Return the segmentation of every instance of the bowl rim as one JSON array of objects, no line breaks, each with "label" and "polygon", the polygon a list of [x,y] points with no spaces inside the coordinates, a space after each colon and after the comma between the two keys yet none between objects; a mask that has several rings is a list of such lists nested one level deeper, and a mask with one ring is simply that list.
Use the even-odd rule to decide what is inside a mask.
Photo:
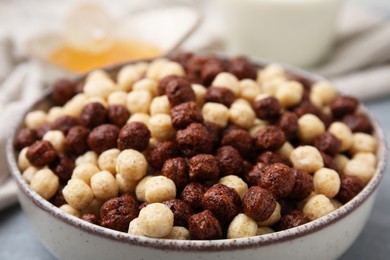
[{"label": "bowl rim", "polygon": [[[12,128],[6,146],[7,161],[12,175],[18,186],[18,191],[23,193],[30,200],[41,210],[45,211],[58,220],[93,235],[119,242],[132,245],[163,250],[208,252],[217,251],[233,251],[238,249],[263,247],[272,244],[280,243],[314,233],[346,217],[354,211],[370,197],[378,187],[383,177],[387,158],[387,149],[386,140],[382,129],[376,119],[368,113],[366,108],[361,104],[359,108],[361,112],[368,116],[374,127],[374,135],[378,141],[377,153],[377,168],[372,178],[362,191],[350,201],[334,211],[320,218],[297,227],[264,235],[244,238],[213,240],[176,240],[152,238],[130,234],[106,228],[89,223],[62,211],[30,189],[28,184],[24,180],[17,164],[17,153],[14,148],[13,144],[14,136],[23,123],[23,119],[26,113],[30,111],[47,100],[51,93],[49,89],[35,102],[26,109],[20,116],[18,120],[18,124]],[[326,80],[325,78],[311,72],[289,65],[261,59],[256,59],[250,58],[251,61],[260,65],[264,65],[272,63],[281,65],[288,72],[308,79],[314,81]],[[136,60],[126,63],[104,68],[107,72],[115,72],[124,65],[131,64],[141,61],[150,61],[154,59],[146,59],[144,60]],[[76,81],[84,79],[87,74],[75,77]]]}]

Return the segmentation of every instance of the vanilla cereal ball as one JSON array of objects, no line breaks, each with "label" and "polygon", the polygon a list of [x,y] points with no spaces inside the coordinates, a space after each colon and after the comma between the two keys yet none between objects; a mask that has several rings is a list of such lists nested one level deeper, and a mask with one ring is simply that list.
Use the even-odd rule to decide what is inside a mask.
[{"label": "vanilla cereal ball", "polygon": [[258,227],[256,234],[256,236],[261,235],[263,235],[272,233],[276,232],[271,228],[269,227]]},{"label": "vanilla cereal ball", "polygon": [[364,161],[369,164],[373,166],[376,166],[377,162],[377,158],[375,154],[370,152],[361,152],[354,154],[354,155],[352,159],[360,160]]},{"label": "vanilla cereal ball", "polygon": [[119,192],[122,193],[134,193],[137,185],[138,183],[138,181],[128,180],[123,178],[122,175],[118,174],[116,174],[115,177],[119,188]]},{"label": "vanilla cereal ball", "polygon": [[92,151],[87,151],[87,152],[82,155],[81,155],[77,158],[75,162],[76,166],[77,166],[84,163],[89,163],[93,164],[97,166],[98,164],[98,156],[96,152]]},{"label": "vanilla cereal ball", "polygon": [[76,217],[79,218],[81,217],[81,212],[77,209],[74,208],[67,204],[65,204],[58,208],[61,210],[66,213]]},{"label": "vanilla cereal ball", "polygon": [[159,79],[160,80],[167,76],[173,75],[180,76],[185,76],[185,71],[182,66],[178,63],[176,62],[170,61],[168,62],[162,66],[161,67],[158,75]]},{"label": "vanilla cereal ball", "polygon": [[261,83],[262,91],[266,94],[273,96],[275,96],[276,92],[277,89],[279,85],[287,81],[285,78],[275,78],[273,79],[267,80]]},{"label": "vanilla cereal ball", "polygon": [[174,216],[172,212],[169,207],[161,203],[151,203],[141,210],[139,214],[138,221],[138,225],[142,234],[146,236],[158,238],[167,236],[171,231],[173,227],[174,220]]},{"label": "vanilla cereal ball", "polygon": [[56,130],[51,130],[47,132],[46,133],[42,139],[50,142],[58,153],[62,153],[64,151],[65,137],[64,133],[62,131]]},{"label": "vanilla cereal ball", "polygon": [[276,89],[275,96],[279,101],[280,105],[283,107],[290,107],[297,104],[301,101],[303,94],[304,89],[301,83],[294,81],[286,81],[280,84],[279,84],[277,88]]},{"label": "vanilla cereal ball", "polygon": [[116,172],[116,161],[118,156],[120,152],[121,151],[115,148],[114,149],[110,149],[103,152],[98,158],[98,165],[101,170],[105,170],[110,172],[113,174],[117,173]]},{"label": "vanilla cereal ball", "polygon": [[331,202],[329,198],[322,194],[318,194],[310,198],[306,203],[303,208],[303,212],[310,220],[314,220],[324,216],[330,213],[335,210],[335,208]]},{"label": "vanilla cereal ball", "polygon": [[145,113],[135,113],[131,115],[127,122],[127,123],[134,122],[141,122],[145,124],[147,126],[148,126],[150,117],[149,114]]},{"label": "vanilla cereal ball", "polygon": [[334,122],[329,126],[328,131],[341,141],[340,151],[342,152],[347,150],[352,146],[353,142],[353,134],[349,127],[343,123],[341,122]]},{"label": "vanilla cereal ball", "polygon": [[59,180],[58,176],[53,173],[50,169],[42,169],[38,171],[37,171],[32,178],[30,184],[30,188],[36,192],[45,199],[48,200],[55,194],[58,189],[59,185]]},{"label": "vanilla cereal ball", "polygon": [[349,150],[353,154],[355,154],[359,152],[366,152],[373,153],[375,152],[377,147],[377,143],[376,139],[372,136],[368,134],[364,133],[356,133],[354,134],[353,135],[353,141],[351,146]]},{"label": "vanilla cereal ball", "polygon": [[311,198],[317,195],[317,193],[313,191],[304,199],[299,201],[298,201],[296,205],[298,210],[302,211],[304,206],[310,198]]},{"label": "vanilla cereal ball", "polygon": [[260,94],[255,97],[255,101],[258,101],[269,97],[272,96],[271,94],[267,93],[262,93]]},{"label": "vanilla cereal ball", "polygon": [[157,202],[161,202],[172,199],[176,198],[176,187],[173,181],[170,179],[164,176],[156,176],[154,177],[149,179],[145,184],[145,196],[146,202],[152,203]]},{"label": "vanilla cereal ball", "polygon": [[199,107],[202,107],[204,105],[205,101],[205,96],[207,92],[207,90],[203,85],[197,84],[192,84],[191,86],[195,94],[196,98],[196,102]]},{"label": "vanilla cereal ball", "polygon": [[321,82],[317,82],[311,87],[310,96],[310,100],[315,106],[320,107],[330,104],[331,101],[336,97],[337,93],[334,87],[330,82],[324,81],[319,81]]},{"label": "vanilla cereal ball", "polygon": [[138,91],[133,91],[128,94],[126,102],[127,106],[127,107],[131,114],[136,113],[148,113],[149,111],[150,104],[152,99],[152,96],[150,92],[146,90],[136,90]]},{"label": "vanilla cereal ball", "polygon": [[332,198],[331,200],[330,198],[330,201],[336,210],[337,209],[339,208],[344,205],[340,202]]},{"label": "vanilla cereal ball", "polygon": [[124,66],[119,72],[117,78],[117,83],[120,90],[127,92],[131,91],[132,89],[133,84],[139,79],[141,75],[137,69],[135,68],[133,64],[129,64],[131,65]]},{"label": "vanilla cereal ball", "polygon": [[23,171],[22,176],[22,177],[26,182],[28,184],[32,183],[31,182],[31,180],[35,174],[39,169],[33,166],[31,166],[29,167]]},{"label": "vanilla cereal ball", "polygon": [[228,239],[233,238],[239,238],[255,236],[257,232],[258,227],[256,221],[246,215],[242,213],[241,213],[234,217],[234,218],[229,225],[227,232],[227,237]]},{"label": "vanilla cereal ball", "polygon": [[113,91],[115,92],[110,93],[108,97],[107,96],[107,101],[108,105],[121,105],[126,106],[127,95],[128,93],[124,91]]},{"label": "vanilla cereal ball", "polygon": [[100,213],[99,212],[101,207],[105,201],[103,200],[99,200],[95,198],[94,198],[88,206],[81,211],[82,214],[86,214],[91,213],[97,215],[98,217]]},{"label": "vanilla cereal ball", "polygon": [[257,222],[257,225],[260,227],[264,227],[271,226],[278,222],[280,220],[281,216],[281,205],[277,202],[276,201],[276,206],[272,214],[269,218],[264,221],[260,222]]},{"label": "vanilla cereal ball", "polygon": [[150,106],[150,115],[153,116],[157,114],[170,114],[170,104],[167,96],[165,95],[161,96],[158,96],[154,98],[153,99]]},{"label": "vanilla cereal ball", "polygon": [[134,181],[139,180],[146,174],[147,170],[148,164],[144,155],[138,151],[133,149],[126,149],[119,153],[116,162],[116,172],[122,175],[123,178],[130,181],[130,180]]},{"label": "vanilla cereal ball", "polygon": [[28,152],[28,147],[24,147],[20,152],[18,156],[18,166],[21,171],[23,171],[27,169],[27,168],[31,166],[31,165],[29,161],[26,156],[27,150]]},{"label": "vanilla cereal ball", "polygon": [[139,227],[139,218],[136,218],[132,220],[129,224],[129,226],[128,233],[134,235],[138,235],[143,236],[143,235]]},{"label": "vanilla cereal ball", "polygon": [[275,79],[284,79],[286,78],[286,74],[284,68],[281,66],[277,64],[268,64],[267,66],[262,69],[258,70],[257,77],[256,81],[259,83],[263,83],[263,82]]},{"label": "vanilla cereal ball", "polygon": [[28,112],[26,116],[25,115],[24,124],[25,124],[27,128],[37,129],[38,128],[44,124],[48,122],[47,115],[44,111],[37,110],[35,111]]},{"label": "vanilla cereal ball", "polygon": [[62,191],[62,193],[66,202],[71,206],[76,209],[80,210],[85,208],[91,203],[94,198],[94,196],[90,186],[83,181],[79,179],[70,179],[67,184]]},{"label": "vanilla cereal ball", "polygon": [[316,116],[312,114],[305,114],[298,119],[298,134],[301,141],[307,144],[313,143],[314,139],[319,135],[325,131],[325,126],[323,122]]},{"label": "vanilla cereal ball", "polygon": [[145,193],[145,185],[148,180],[154,177],[155,176],[146,176],[142,178],[138,183],[135,190],[135,193],[138,201],[145,202],[146,202]]},{"label": "vanilla cereal ball", "polygon": [[252,138],[256,138],[257,134],[257,132],[261,129],[266,127],[266,126],[270,124],[267,121],[256,118],[254,121],[254,125],[249,129],[249,133]]},{"label": "vanilla cereal ball", "polygon": [[344,173],[344,169],[346,165],[350,160],[348,157],[343,154],[337,154],[334,158],[336,164],[340,172],[340,174],[343,174]]},{"label": "vanilla cereal ball", "polygon": [[85,105],[91,103],[99,103],[105,107],[109,106],[108,105],[108,104],[105,98],[98,96],[94,96],[90,97],[86,100]]},{"label": "vanilla cereal ball", "polygon": [[144,75],[146,72],[148,68],[149,64],[148,62],[144,61],[145,62],[138,61],[137,63],[133,64],[133,66],[139,74],[140,75]]},{"label": "vanilla cereal ball", "polygon": [[100,170],[95,164],[89,163],[81,163],[75,167],[72,174],[71,179],[79,179],[83,181],[87,184],[90,185],[90,180],[93,175],[100,171]]},{"label": "vanilla cereal ball", "polygon": [[88,97],[86,94],[82,93],[76,95],[63,106],[63,113],[66,115],[77,117],[81,114],[82,109],[83,109]]},{"label": "vanilla cereal ball", "polygon": [[169,62],[171,62],[168,59],[164,58],[159,58],[157,59],[156,59],[151,62],[150,63],[146,71],[146,77],[149,78],[156,80],[159,80],[160,78],[160,73],[163,67],[164,66]]},{"label": "vanilla cereal ball", "polygon": [[249,101],[249,102],[253,102],[257,96],[261,94],[262,92],[261,86],[255,81],[251,79],[244,79],[239,82],[239,87],[240,89],[239,94],[240,92],[240,97],[245,99]]},{"label": "vanilla cereal ball", "polygon": [[374,174],[376,169],[374,165],[368,163],[364,160],[357,159],[356,159],[349,160],[344,169],[344,174],[347,175],[351,176],[355,176],[361,179],[364,184],[367,184]]},{"label": "vanilla cereal ball", "polygon": [[184,227],[180,226],[173,226],[172,230],[171,231],[168,235],[163,238],[165,239],[182,240],[189,240],[190,238],[190,234],[188,229]]},{"label": "vanilla cereal ball", "polygon": [[158,83],[156,80],[148,78],[144,78],[135,82],[133,86],[133,91],[141,90],[145,90],[150,92],[152,96],[156,96],[157,95],[157,91]]},{"label": "vanilla cereal ball", "polygon": [[119,188],[115,178],[110,172],[106,171],[100,171],[92,176],[90,181],[91,187],[94,197],[100,200],[107,200],[115,197],[118,196]]},{"label": "vanilla cereal ball", "polygon": [[242,128],[247,129],[251,128],[254,124],[255,118],[256,120],[256,115],[254,111],[250,105],[243,102],[237,101],[236,101],[230,106],[229,113],[229,118],[231,122],[237,125]]},{"label": "vanilla cereal ball", "polygon": [[276,151],[285,157],[286,158],[290,158],[291,153],[293,152],[294,148],[291,144],[290,142],[285,142],[282,147],[278,150]]},{"label": "vanilla cereal ball", "polygon": [[223,184],[227,186],[236,190],[240,197],[242,199],[245,194],[248,190],[248,186],[246,182],[245,182],[239,177],[235,175],[227,175],[229,176],[222,177],[218,182],[218,183]]},{"label": "vanilla cereal ball", "polygon": [[148,126],[149,129],[152,137],[160,141],[170,140],[174,138],[176,133],[175,129],[173,128],[172,123],[171,116],[167,114],[155,114],[149,119]]},{"label": "vanilla cereal ball", "polygon": [[290,156],[290,160],[295,168],[305,171],[309,173],[312,173],[316,171],[324,166],[324,162],[322,157],[318,149],[312,146],[298,146],[300,147],[295,148],[291,154]]},{"label": "vanilla cereal ball", "polygon": [[239,85],[239,81],[233,74],[226,72],[221,72],[215,77],[211,85],[211,86],[216,87],[222,87],[227,88],[234,92],[235,95],[239,95],[240,89]]},{"label": "vanilla cereal ball", "polygon": [[334,197],[338,194],[340,187],[340,179],[339,174],[335,171],[331,169],[325,168],[321,168],[314,173],[313,177],[314,191],[318,194],[322,194],[329,198],[333,198]]},{"label": "vanilla cereal ball", "polygon": [[95,96],[104,97],[102,98],[107,98],[110,93],[114,91],[119,90],[118,89],[115,84],[106,73],[100,70],[98,70],[90,73],[86,79],[86,81],[83,90],[86,95],[90,97]]},{"label": "vanilla cereal ball", "polygon": [[228,108],[222,104],[212,102],[208,102],[206,103],[205,103],[202,109],[202,115],[205,121],[213,123],[222,128],[226,126],[228,122],[230,114]]},{"label": "vanilla cereal ball", "polygon": [[47,114],[47,120],[49,123],[53,122],[60,117],[64,115],[63,108],[58,106],[53,106],[55,107],[50,108]]}]

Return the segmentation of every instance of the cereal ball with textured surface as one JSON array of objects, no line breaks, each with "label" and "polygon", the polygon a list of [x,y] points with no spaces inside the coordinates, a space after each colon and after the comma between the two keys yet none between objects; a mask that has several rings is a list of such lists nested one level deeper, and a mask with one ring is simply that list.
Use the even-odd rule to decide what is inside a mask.
[{"label": "cereal ball with textured surface", "polygon": [[18,150],[20,150],[31,145],[36,141],[38,140],[37,132],[35,130],[28,128],[24,128],[17,132],[16,136],[15,134],[14,143],[13,141],[14,147]]},{"label": "cereal ball with textured surface", "polygon": [[245,194],[248,190],[248,186],[242,179],[237,176],[233,175],[230,175],[223,177],[217,182],[224,185],[230,188],[233,188],[239,195],[241,199],[242,199]]},{"label": "cereal ball with textured surface", "polygon": [[182,200],[186,203],[191,206],[194,211],[198,212],[203,209],[202,208],[202,200],[203,194],[207,191],[209,187],[201,183],[196,182],[192,182],[187,185],[186,186],[181,193],[180,198]]},{"label": "cereal ball with textured surface", "polygon": [[276,89],[275,96],[279,101],[282,107],[290,107],[297,104],[301,101],[304,89],[301,83],[294,81],[286,81],[280,84],[279,84],[277,88]]},{"label": "cereal ball with textured surface", "polygon": [[175,135],[175,129],[173,128],[172,121],[170,115],[164,114],[156,114],[149,119],[148,124],[149,129],[151,133],[151,136],[155,138],[160,141],[164,141],[173,139]]},{"label": "cereal ball with textured surface", "polygon": [[190,180],[195,181],[209,181],[217,179],[219,175],[219,170],[218,161],[216,157],[212,155],[208,154],[200,154],[193,156],[189,161],[189,174]]},{"label": "cereal ball with textured surface", "polygon": [[316,137],[314,140],[314,145],[318,150],[327,154],[331,156],[334,156],[339,152],[341,144],[341,141],[332,134],[328,132],[324,132]]},{"label": "cereal ball with textured surface", "polygon": [[118,149],[114,148],[114,149],[107,150],[100,154],[100,155],[98,158],[98,165],[101,170],[105,170],[110,172],[113,174],[117,173],[116,172],[116,160],[120,152]]},{"label": "cereal ball with textured surface", "polygon": [[236,97],[236,96],[233,91],[227,88],[223,87],[217,87],[213,86],[213,87],[208,88],[206,93],[205,96],[205,101],[208,102],[218,103],[222,104],[227,107],[231,107],[230,106],[234,101]]},{"label": "cereal ball with textured surface", "polygon": [[189,227],[190,235],[191,239],[197,240],[201,240],[222,239],[222,230],[221,225],[218,220],[211,211],[205,210],[201,212],[193,215],[189,219]]},{"label": "cereal ball with textured surface", "polygon": [[337,93],[335,87],[329,82],[323,81],[319,81],[321,82],[316,82],[312,87],[310,93],[310,101],[314,104],[319,107],[326,105],[327,105],[336,97]]},{"label": "cereal ball with textured surface", "polygon": [[75,126],[69,129],[64,141],[65,149],[65,150],[72,153],[76,155],[80,155],[84,153],[88,150],[88,142],[87,142],[90,131],[88,128],[81,126]]},{"label": "cereal ball with textured surface", "polygon": [[281,112],[281,107],[279,101],[274,97],[267,97],[257,100],[255,100],[253,104],[253,108],[258,118],[266,120],[270,120],[279,117],[279,116]]},{"label": "cereal ball with textured surface", "polygon": [[130,116],[130,113],[127,108],[123,105],[120,105],[116,104],[118,105],[109,105],[107,108],[107,119],[109,123],[117,126],[118,127],[123,127],[126,123],[128,120]]},{"label": "cereal ball with textured surface", "polygon": [[367,184],[374,174],[376,169],[374,165],[368,164],[365,160],[353,159],[347,162],[344,168],[344,174],[350,176],[355,176],[361,179],[364,184]]},{"label": "cereal ball with textured surface", "polygon": [[67,203],[74,208],[81,210],[82,209],[86,208],[92,201],[94,197],[93,193],[90,187],[83,181],[79,179],[70,179],[67,184],[62,191],[64,197]]},{"label": "cereal ball with textured surface", "polygon": [[146,149],[149,143],[149,140],[151,136],[151,134],[148,128],[144,123],[140,122],[131,122],[127,124],[120,130],[118,138],[118,148],[123,151],[123,150],[128,149],[133,149],[138,151],[142,151]]},{"label": "cereal ball with textured surface", "polygon": [[82,219],[92,224],[99,225],[100,225],[100,220],[96,215],[91,213],[86,213],[88,214],[84,214],[81,216],[81,220]]},{"label": "cereal ball with textured surface", "polygon": [[341,122],[334,122],[329,126],[328,131],[341,141],[340,152],[346,151],[347,150],[352,146],[353,142],[353,134],[351,130],[350,130],[348,126]]},{"label": "cereal ball with textured surface", "polygon": [[355,154],[361,152],[369,152],[373,153],[375,152],[377,147],[377,143],[376,139],[372,136],[368,134],[364,133],[355,133],[353,136],[353,141],[351,146],[349,150],[353,154]]},{"label": "cereal ball with textured surface", "polygon": [[131,115],[127,122],[127,123],[134,122],[141,122],[145,124],[146,125],[150,124],[149,123],[150,117],[147,113],[135,113]]},{"label": "cereal ball with textured surface", "polygon": [[128,93],[124,91],[115,91],[111,93],[110,93],[108,97],[107,96],[107,101],[108,105],[119,105],[126,106],[126,102],[127,96]]},{"label": "cereal ball with textured surface", "polygon": [[177,199],[173,199],[165,201],[162,203],[166,205],[170,208],[174,215],[174,225],[177,226],[188,227],[188,220],[191,215],[193,215],[193,211],[189,205],[181,200]]},{"label": "cereal ball with textured surface", "polygon": [[93,164],[97,166],[98,164],[98,156],[95,152],[91,151],[87,151],[87,152],[83,154],[78,157],[77,158],[75,162],[76,166],[77,166],[84,163],[89,163]]},{"label": "cereal ball with textured surface", "polygon": [[205,121],[213,123],[217,125],[221,128],[226,127],[227,124],[229,119],[229,109],[225,106],[221,104],[217,103],[207,102],[209,103],[205,103],[202,109],[202,114]]},{"label": "cereal ball with textured surface", "polygon": [[167,83],[165,90],[165,93],[167,96],[170,103],[171,107],[173,107],[182,103],[188,102],[191,101],[196,101],[196,98],[195,93],[192,88],[189,82],[185,80],[172,80]]},{"label": "cereal ball with textured surface", "polygon": [[[155,176],[146,176],[142,178],[138,183],[135,190],[135,193],[138,201],[142,202],[146,202],[145,195],[145,185],[148,180],[154,177]],[[118,173],[117,175],[119,175]]]},{"label": "cereal ball with textured surface", "polygon": [[147,162],[143,154],[135,150],[131,149],[128,149],[123,151],[118,155],[116,165],[116,169],[117,173],[122,175],[122,177],[128,180],[140,180],[146,174],[147,170]]},{"label": "cereal ball with textured surface", "polygon": [[190,235],[189,230],[184,227],[178,226],[174,226],[171,231],[168,235],[163,238],[165,239],[182,240],[188,240],[190,239]]},{"label": "cereal ball with textured surface", "polygon": [[176,196],[176,187],[174,182],[170,179],[164,176],[155,176],[146,181],[145,186],[145,199],[147,203],[162,202],[167,200],[174,199]]},{"label": "cereal ball with textured surface", "polygon": [[49,169],[42,169],[38,171],[37,171],[32,178],[30,184],[30,188],[34,191],[36,192],[45,199],[48,200],[55,194],[59,186],[59,178]]},{"label": "cereal ball with textured surface", "polygon": [[26,116],[25,117],[24,124],[25,124],[27,128],[36,129],[38,128],[42,125],[47,122],[47,114],[43,111],[35,110],[37,111],[34,111],[28,112]]},{"label": "cereal ball with textured surface", "polygon": [[322,194],[328,197],[329,198],[333,198],[339,192],[340,186],[340,178],[337,172],[331,169],[325,168],[321,168],[314,173],[313,177],[314,191],[318,194]]},{"label": "cereal ball with textured surface", "polygon": [[227,238],[239,238],[255,236],[257,232],[257,224],[254,220],[242,213],[240,213],[232,220],[228,228],[227,233]]},{"label": "cereal ball with textured surface", "polygon": [[172,180],[178,189],[182,189],[184,186],[188,184],[189,180],[189,170],[187,164],[187,163],[184,158],[180,157],[175,157],[177,158],[171,158],[165,161],[161,170],[161,175],[162,175]]},{"label": "cereal ball with textured surface", "polygon": [[81,212],[77,209],[74,208],[67,204],[65,204],[61,206],[60,205],[59,209],[64,212],[78,218],[82,217],[81,216]]},{"label": "cereal ball with textured surface", "polygon": [[262,151],[267,150],[271,150],[273,151],[278,149],[282,147],[282,146],[286,141],[286,137],[284,133],[279,127],[275,126],[265,126],[267,127],[261,129],[257,132],[255,142],[255,146],[257,149]]},{"label": "cereal ball with textured surface", "polygon": [[71,178],[73,170],[74,170],[75,166],[74,160],[64,154],[60,154],[49,166],[52,171],[58,176],[61,182],[65,183]]},{"label": "cereal ball with textured surface", "polygon": [[309,144],[313,142],[315,138],[321,134],[325,131],[325,126],[323,122],[316,116],[312,114],[305,114],[298,119],[298,135],[300,139],[303,143]]},{"label": "cereal ball with textured surface", "polygon": [[294,210],[287,214],[282,217],[279,222],[277,226],[278,230],[285,230],[287,229],[296,227],[307,223],[310,221],[308,217],[303,213],[297,210]]},{"label": "cereal ball with textured surface", "polygon": [[231,146],[239,151],[242,156],[245,157],[250,153],[253,151],[253,140],[252,138],[247,131],[240,129],[235,129],[223,135],[223,137],[221,141],[221,145],[224,146]]},{"label": "cereal ball with textured surface", "polygon": [[233,75],[229,73],[225,72],[220,72],[215,78],[211,84],[211,86],[216,87],[222,87],[230,89],[234,94],[238,95],[239,93],[240,88],[239,87],[239,80]]},{"label": "cereal ball with textured surface", "polygon": [[252,186],[245,194],[242,200],[243,210],[245,214],[253,219],[257,222],[265,221],[271,216],[275,209],[276,205],[276,201],[271,192],[267,190],[257,186]]},{"label": "cereal ball with textured surface", "polygon": [[63,132],[65,134],[67,134],[70,129],[75,126],[79,125],[79,119],[71,116],[65,115],[63,116],[61,116],[58,118],[53,122],[52,121],[51,128],[53,130],[59,130]]},{"label": "cereal ball with textured surface", "polygon": [[49,141],[53,146],[58,153],[64,152],[65,146],[65,136],[62,131],[56,130],[51,130],[47,132],[46,132],[43,137],[42,140]]},{"label": "cereal ball with textured surface", "polygon": [[196,102],[199,107],[203,106],[203,105],[205,102],[205,96],[207,92],[207,90],[203,85],[197,84],[192,84],[191,86],[196,96]]},{"label": "cereal ball with textured surface", "polygon": [[295,177],[292,168],[280,163],[277,163],[266,166],[263,172],[260,176],[258,185],[263,188],[268,190],[277,198],[282,198],[287,196],[292,190],[294,186],[295,182]]},{"label": "cereal ball with textured surface", "polygon": [[115,175],[115,176],[119,189],[119,193],[123,194],[126,193],[134,193],[138,184],[138,181],[128,180],[123,178],[122,175],[118,174]]},{"label": "cereal ball with textured surface", "polygon": [[247,58],[243,57],[235,57],[231,59],[230,58],[228,65],[228,71],[234,75],[239,79],[256,79],[257,75],[257,69],[255,65],[250,62]]},{"label": "cereal ball with textured surface", "polygon": [[176,144],[170,141],[167,141],[163,142],[159,142],[150,152],[148,157],[148,161],[152,167],[156,168],[157,169],[161,169],[163,166],[165,161],[166,161],[171,158],[177,157],[179,155],[178,148]]},{"label": "cereal ball with textured surface", "polygon": [[252,167],[250,171],[249,171],[245,174],[245,178],[247,182],[250,186],[257,186],[259,181],[260,176],[262,175],[264,170],[265,170],[266,164],[262,162],[258,162],[257,164]]},{"label": "cereal ball with textured surface", "polygon": [[138,206],[139,206],[137,201],[131,194],[125,194],[120,197],[113,198],[105,202],[100,209],[101,226],[106,227],[113,229],[124,232],[128,230],[129,225],[131,221],[137,217],[139,212]]},{"label": "cereal ball with textured surface", "polygon": [[336,199],[343,203],[346,203],[352,199],[363,190],[364,186],[364,183],[358,177],[354,176],[353,176],[344,175],[340,176],[340,188],[339,192],[336,197]]},{"label": "cereal ball with textured surface", "polygon": [[210,135],[206,127],[198,123],[192,123],[184,129],[177,131],[176,137],[176,141],[178,145],[181,152],[187,157],[191,157],[197,154],[204,153],[211,153],[212,151],[213,145],[211,141]]},{"label": "cereal ball with textured surface", "polygon": [[335,210],[335,208],[329,199],[325,195],[321,194],[317,195],[315,195],[308,200],[305,204],[303,208],[303,212],[310,220],[314,220],[324,216],[330,213]]},{"label": "cereal ball with textured surface", "polygon": [[30,147],[24,147],[20,152],[18,156],[18,166],[21,171],[23,171],[29,167],[31,166],[31,164],[27,158],[27,156],[26,155],[29,148]]},{"label": "cereal ball with textured surface", "polygon": [[150,104],[152,100],[152,96],[150,92],[146,90],[136,90],[138,91],[133,91],[128,94],[127,97],[126,101],[126,105],[128,109],[131,114],[138,113],[148,113],[149,111]]},{"label": "cereal ball with textured surface", "polygon": [[140,229],[139,226],[139,219],[137,218],[133,219],[129,224],[128,233],[132,235],[136,235],[143,236],[143,234]]},{"label": "cereal ball with textured surface", "polygon": [[254,124],[256,117],[255,113],[250,105],[245,103],[236,101],[231,106],[229,110],[229,120],[233,123],[242,128],[247,129],[251,128]]},{"label": "cereal ball with textured surface", "polygon": [[143,234],[150,237],[154,237],[158,238],[167,236],[171,231],[173,227],[174,219],[174,215],[167,205],[160,203],[151,203],[141,210],[139,214],[138,221],[138,225],[140,229]]},{"label": "cereal ball with textured surface", "polygon": [[79,119],[81,124],[86,127],[93,128],[102,124],[106,121],[107,111],[103,105],[97,102],[93,102],[85,105],[82,110]]},{"label": "cereal ball with textured surface", "polygon": [[312,173],[321,168],[324,166],[324,162],[319,150],[312,146],[298,146],[291,154],[290,159],[295,169],[296,168],[305,171],[309,173]]},{"label": "cereal ball with textured surface", "polygon": [[258,222],[257,223],[258,226],[261,227],[265,227],[272,226],[280,220],[281,216],[281,205],[277,202],[276,201],[276,206],[273,212],[269,218],[264,221]]},{"label": "cereal ball with textured surface", "polygon": [[80,164],[74,168],[71,178],[74,179],[78,179],[82,180],[89,185],[91,177],[96,173],[100,171],[100,170],[96,165],[89,163],[84,163]]},{"label": "cereal ball with textured surface", "polygon": [[368,133],[368,134],[372,133],[373,128],[372,124],[367,116],[362,114],[352,114],[345,116],[342,120],[351,130],[353,132],[361,132]]},{"label": "cereal ball with textured surface", "polygon": [[158,96],[154,98],[153,99],[150,106],[150,113],[153,117],[153,115],[162,113],[165,114],[169,114],[171,109],[169,101],[167,96],[165,95],[161,96]]},{"label": "cereal ball with textured surface", "polygon": [[293,140],[297,138],[299,129],[298,120],[298,118],[296,114],[291,112],[284,112],[280,117],[278,121],[277,120],[277,125],[282,129],[285,134],[287,139],[289,140]]},{"label": "cereal ball with textured surface", "polygon": [[44,166],[49,164],[55,160],[57,156],[57,153],[55,149],[51,143],[47,141],[43,140],[41,141],[37,141],[30,146],[29,146],[27,151],[26,156],[28,160],[33,166],[40,167]]},{"label": "cereal ball with textured surface", "polygon": [[93,194],[95,198],[102,200],[107,200],[115,197],[118,195],[119,189],[118,185],[115,178],[110,172],[106,171],[100,171],[92,176],[90,180],[90,183]]},{"label": "cereal ball with textured surface", "polygon": [[74,96],[75,84],[76,83],[72,81],[67,79],[59,79],[53,83],[52,92],[50,97],[52,101],[55,105],[62,106]]},{"label": "cereal ball with textured surface", "polygon": [[78,117],[80,114],[85,104],[88,99],[88,97],[86,94],[82,93],[76,95],[63,106],[63,110],[64,114],[69,116]]},{"label": "cereal ball with textured surface", "polygon": [[199,108],[195,102],[191,101],[190,102],[186,102],[181,104],[174,107],[170,110],[170,114],[172,119],[172,124],[175,129],[183,129],[185,128],[192,123],[203,123],[203,117]]},{"label": "cereal ball with textured surface", "polygon": [[289,192],[288,198],[297,200],[301,200],[306,198],[307,197],[312,193],[314,189],[313,182],[313,177],[305,171],[293,168],[292,169],[295,178],[295,182],[293,188],[290,193]]},{"label": "cereal ball with textured surface", "polygon": [[335,98],[334,98],[332,102],[331,101],[330,106],[332,113],[332,115],[336,118],[341,118],[346,115],[351,114],[353,114],[358,106],[359,101],[354,98],[347,96],[339,96]]},{"label": "cereal ball with textured surface", "polygon": [[94,128],[90,133],[88,137],[88,145],[91,149],[93,151],[99,154],[100,154],[105,151],[117,147],[117,141],[119,133],[119,128],[114,125],[108,124],[104,124]]},{"label": "cereal ball with textured surface", "polygon": [[229,175],[239,175],[242,173],[243,169],[243,160],[240,154],[237,150],[230,146],[223,146],[218,149],[216,153],[216,157],[218,161],[219,171],[220,169],[220,175],[224,176]]}]

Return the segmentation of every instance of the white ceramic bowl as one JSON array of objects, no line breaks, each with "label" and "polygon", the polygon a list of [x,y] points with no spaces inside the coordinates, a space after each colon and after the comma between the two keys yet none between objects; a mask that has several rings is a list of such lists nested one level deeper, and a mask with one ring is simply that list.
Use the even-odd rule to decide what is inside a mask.
[{"label": "white ceramic bowl", "polygon": [[[321,218],[298,227],[270,234],[246,238],[205,241],[188,240],[190,241],[166,240],[136,236],[94,225],[65,213],[32,191],[22,177],[16,162],[16,152],[13,147],[13,137],[15,133],[21,126],[23,121],[21,116],[19,127],[14,130],[7,144],[7,153],[9,165],[14,179],[19,187],[18,196],[21,205],[24,211],[45,247],[57,257],[63,259],[168,259],[172,260],[209,259],[295,259],[334,259],[340,256],[355,240],[362,230],[370,214],[377,192],[379,184],[383,176],[386,160],[386,145],[382,130],[373,118],[368,115],[374,125],[374,134],[378,141],[379,146],[377,151],[378,163],[375,174],[363,190],[353,199],[335,211]],[[315,80],[322,79],[320,77],[298,69],[286,66],[287,71]],[[29,110],[47,105],[47,94],[36,102]],[[115,71],[116,67],[110,70]]]}]

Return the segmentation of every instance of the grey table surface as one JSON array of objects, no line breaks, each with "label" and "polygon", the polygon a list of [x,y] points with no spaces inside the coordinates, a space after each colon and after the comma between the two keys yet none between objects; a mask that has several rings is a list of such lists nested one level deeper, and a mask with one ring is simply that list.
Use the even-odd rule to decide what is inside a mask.
[{"label": "grey table surface", "polygon": [[[390,168],[388,167],[376,199],[373,210],[367,224],[358,238],[355,242],[340,259],[343,260],[390,259],[390,188]],[[5,260],[14,259],[47,260],[56,258],[41,244],[32,227],[21,210],[20,206],[16,205],[0,213],[0,258]],[[390,97],[381,100],[371,101],[366,104],[370,111],[379,121],[384,128],[388,143],[390,143]],[[384,0],[351,0],[368,6],[387,18],[390,18],[390,1]]]}]

